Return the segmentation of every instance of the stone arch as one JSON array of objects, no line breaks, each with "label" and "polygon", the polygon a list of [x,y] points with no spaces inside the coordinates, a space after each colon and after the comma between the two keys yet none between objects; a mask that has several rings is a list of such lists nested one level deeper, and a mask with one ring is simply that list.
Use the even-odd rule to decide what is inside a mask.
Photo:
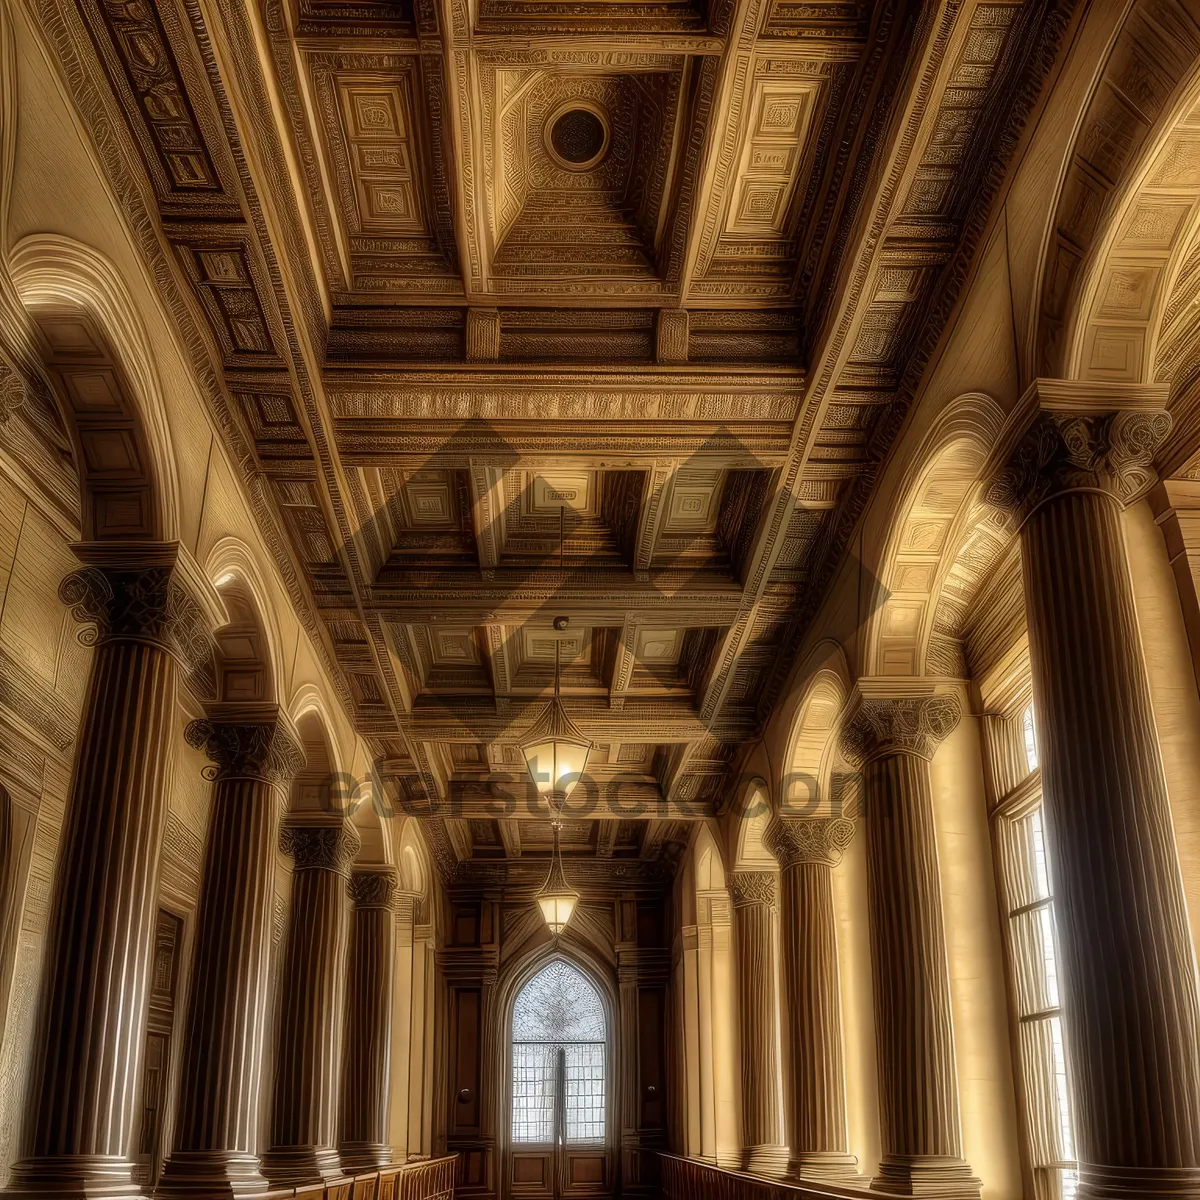
[{"label": "stone arch", "polygon": [[150,342],[128,290],[113,265],[98,252],[73,240],[51,235],[24,237],[12,250],[7,263],[15,287],[32,325],[39,355],[56,392],[69,433],[83,493],[81,523],[84,540],[176,540],[178,536],[178,481],[168,424]]},{"label": "stone arch", "polygon": [[305,766],[292,782],[289,800],[289,813],[296,815],[341,815],[334,805],[339,802],[340,791],[335,786],[337,778],[336,763],[327,725],[320,711],[314,707],[305,707],[295,718],[295,725],[305,757]]},{"label": "stone arch", "polygon": [[397,857],[397,865],[401,890],[426,897],[431,877],[427,853],[418,832],[416,820],[408,818],[404,822],[399,838]]},{"label": "stone arch", "polygon": [[219,701],[229,703],[270,703],[277,696],[276,673],[270,641],[263,628],[262,611],[244,577],[233,572],[223,572],[214,581],[229,620],[213,634],[218,652],[216,657],[217,695]]},{"label": "stone arch", "polygon": [[848,694],[848,679],[834,669],[823,665],[807,682],[803,699],[798,709],[789,743],[784,774],[779,790],[781,814],[801,818],[827,815],[833,792],[834,766],[837,756],[837,728]]},{"label": "stone arch", "polygon": [[276,612],[257,564],[249,548],[238,538],[227,537],[220,540],[210,551],[205,564],[205,573],[224,602],[230,619],[226,626],[218,630],[216,636],[221,653],[221,698],[229,701],[238,697],[227,693],[223,674],[225,670],[258,672],[261,680],[251,689],[255,694],[245,698],[278,703],[283,675],[282,643]]},{"label": "stone arch", "polygon": [[884,597],[869,617],[864,659],[866,675],[909,677],[928,673],[961,675],[961,654],[956,651],[954,641],[966,595],[1002,553],[1011,535],[1006,518],[983,502],[983,492],[1002,438],[1005,414],[986,394],[970,393],[951,403],[926,437],[902,483],[875,582]]},{"label": "stone arch", "polygon": [[1200,37],[1195,16],[1181,0],[1138,0],[1128,8],[1094,80],[1065,159],[1040,270],[1038,307],[1031,328],[1033,374],[1052,377],[1083,378],[1116,383],[1149,381],[1153,376],[1153,328],[1162,316],[1169,292],[1168,277],[1177,273],[1199,215],[1200,173],[1195,148],[1200,141],[1199,91]]},{"label": "stone arch", "polygon": [[764,844],[764,836],[772,818],[772,809],[770,788],[766,780],[760,777],[754,777],[746,782],[738,798],[737,823],[734,833],[732,858],[735,870],[774,870],[776,866],[774,858]]}]

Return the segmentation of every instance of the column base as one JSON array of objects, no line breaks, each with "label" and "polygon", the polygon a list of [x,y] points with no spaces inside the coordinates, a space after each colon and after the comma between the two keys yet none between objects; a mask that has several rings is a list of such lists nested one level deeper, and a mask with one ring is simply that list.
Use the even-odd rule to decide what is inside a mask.
[{"label": "column base", "polygon": [[746,1147],[743,1152],[740,1168],[743,1172],[770,1178],[783,1178],[788,1168],[788,1148],[782,1145],[766,1144]]},{"label": "column base", "polygon": [[949,1200],[978,1200],[981,1193],[981,1181],[972,1175],[970,1166],[964,1160],[942,1155],[886,1155],[870,1185],[872,1191],[882,1195],[949,1198]]},{"label": "column base", "polygon": [[58,1155],[22,1159],[13,1169],[9,1186],[1,1194],[5,1197],[37,1197],[41,1200],[51,1196],[58,1200],[89,1200],[102,1197],[106,1200],[137,1200],[147,1193],[133,1181],[133,1163],[122,1156],[90,1155]]},{"label": "column base", "polygon": [[393,1151],[391,1146],[382,1143],[362,1142],[347,1142],[340,1145],[338,1151],[343,1172],[352,1175],[389,1165],[393,1159]]},{"label": "column base", "polygon": [[272,1187],[320,1184],[345,1178],[337,1151],[330,1147],[297,1146],[293,1147],[275,1147],[262,1157],[261,1169]]},{"label": "column base", "polygon": [[853,1154],[828,1151],[808,1151],[792,1156],[787,1163],[786,1177],[790,1182],[825,1181],[852,1185],[866,1183],[865,1179],[859,1171],[857,1158]]},{"label": "column base", "polygon": [[1180,1200],[1190,1197],[1200,1197],[1200,1168],[1192,1167],[1160,1168],[1125,1168],[1114,1166],[1089,1164],[1080,1162],[1079,1167],[1079,1183],[1076,1200],[1130,1200],[1134,1197],[1152,1199],[1158,1197]]},{"label": "column base", "polygon": [[164,1197],[185,1197],[189,1200],[222,1200],[266,1191],[269,1184],[261,1171],[258,1156],[245,1152],[219,1150],[202,1151],[174,1151],[167,1161],[155,1194]]}]

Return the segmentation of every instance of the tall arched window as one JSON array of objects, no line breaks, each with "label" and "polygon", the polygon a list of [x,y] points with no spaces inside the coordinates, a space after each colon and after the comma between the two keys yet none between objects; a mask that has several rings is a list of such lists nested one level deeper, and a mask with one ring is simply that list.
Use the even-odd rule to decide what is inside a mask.
[{"label": "tall arched window", "polygon": [[512,1027],[512,1142],[538,1144],[602,1142],[605,1137],[607,1019],[602,999],[593,984],[570,963],[556,958],[542,969],[522,987],[514,1005]]}]

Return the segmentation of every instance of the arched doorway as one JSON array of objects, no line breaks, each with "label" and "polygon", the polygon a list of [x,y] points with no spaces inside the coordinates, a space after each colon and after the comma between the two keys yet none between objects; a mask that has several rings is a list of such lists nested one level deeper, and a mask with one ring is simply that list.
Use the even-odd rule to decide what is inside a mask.
[{"label": "arched doorway", "polygon": [[612,1058],[609,1013],[600,991],[579,968],[562,958],[554,958],[534,974],[517,993],[512,1009],[508,1071],[510,1168],[509,1195],[516,1197],[604,1197],[612,1193],[612,1155],[610,1151]]}]

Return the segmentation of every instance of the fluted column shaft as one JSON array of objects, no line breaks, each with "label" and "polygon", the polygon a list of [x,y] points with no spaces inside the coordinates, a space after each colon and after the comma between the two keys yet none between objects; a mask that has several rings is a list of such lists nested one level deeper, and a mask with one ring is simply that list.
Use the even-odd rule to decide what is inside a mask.
[{"label": "fluted column shaft", "polygon": [[153,944],[160,849],[166,813],[166,786],[178,680],[172,626],[190,603],[172,578],[175,547],[141,548],[153,561],[120,567],[86,567],[66,578],[59,592],[78,620],[94,625],[96,649],[87,690],[56,879],[22,1160],[15,1166],[9,1191],[79,1197],[103,1192],[111,1196],[137,1195],[128,1154],[134,1125],[134,1099],[140,1079]]},{"label": "fluted column shaft", "polygon": [[337,1106],[340,1081],[348,907],[347,875],[359,842],[349,825],[287,826],[284,831],[284,846],[294,859],[290,929],[282,972],[271,1149],[263,1159],[263,1169],[273,1186],[319,1182],[342,1175],[337,1150]]},{"label": "fluted column shaft", "polygon": [[854,824],[846,819],[777,819],[768,830],[767,843],[780,863],[782,892],[781,911],[782,966],[791,1032],[791,1059],[786,1079],[789,1102],[789,1174],[795,1178],[851,1178],[857,1175],[857,1161],[848,1151],[844,1059],[832,869],[854,832]]},{"label": "fluted column shaft", "polygon": [[266,1189],[257,1154],[257,1128],[269,976],[276,840],[288,782],[304,763],[299,743],[272,705],[223,705],[214,710],[213,719],[193,722],[187,733],[193,745],[205,747],[216,766],[207,856],[198,913],[195,957],[182,1061],[175,1143],[158,1190],[163,1195],[222,1197]]},{"label": "fluted column shaft", "polygon": [[872,1188],[883,1192],[978,1195],[980,1185],[962,1158],[958,1094],[949,982],[929,766],[936,744],[952,730],[961,716],[958,701],[952,696],[862,700],[842,740],[847,757],[862,765],[866,816],[868,882],[883,1154]]},{"label": "fluted column shaft", "polygon": [[781,1174],[786,1167],[787,1153],[782,1143],[779,1104],[780,1077],[776,1020],[776,964],[774,926],[776,891],[774,875],[761,872],[739,872],[732,875],[732,894],[736,934],[741,1055],[743,1167],[756,1173]]},{"label": "fluted column shaft", "polygon": [[391,1012],[395,935],[392,907],[396,883],[392,868],[354,871],[349,888],[353,903],[346,1008],[346,1041],[343,1065],[340,1155],[343,1169],[354,1172],[390,1163],[393,1151],[388,1143],[387,1118],[390,1071]]},{"label": "fluted column shaft", "polygon": [[1165,413],[1130,412],[1102,417],[1042,417],[1012,464],[1019,469],[1032,441],[1042,467],[1025,492],[1021,539],[1044,802],[1062,959],[1064,1030],[1070,1055],[1081,1197],[1200,1196],[1200,1008],[1184,896],[1121,525],[1121,504],[1136,500],[1151,479],[1147,463],[1170,425]]}]

